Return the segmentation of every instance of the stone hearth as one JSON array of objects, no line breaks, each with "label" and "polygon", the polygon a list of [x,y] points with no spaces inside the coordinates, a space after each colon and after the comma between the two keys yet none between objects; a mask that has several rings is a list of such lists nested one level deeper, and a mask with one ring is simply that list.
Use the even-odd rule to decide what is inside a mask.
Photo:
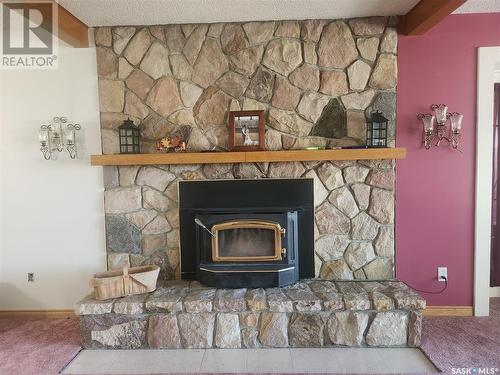
[{"label": "stone hearth", "polygon": [[165,348],[240,348],[285,347],[360,346],[382,347],[389,346],[419,346],[422,320],[421,310],[425,308],[425,301],[403,283],[395,281],[340,281],[306,280],[286,288],[260,289],[219,289],[207,288],[196,282],[171,281],[151,293],[104,301],[96,301],[91,294],[76,305],[76,313],[80,316],[82,344],[85,348],[133,349],[144,348],[154,349]]}]

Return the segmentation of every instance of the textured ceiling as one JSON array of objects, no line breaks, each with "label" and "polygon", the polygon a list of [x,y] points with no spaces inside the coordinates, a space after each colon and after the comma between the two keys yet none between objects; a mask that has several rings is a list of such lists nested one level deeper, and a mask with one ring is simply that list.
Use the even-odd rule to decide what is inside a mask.
[{"label": "textured ceiling", "polygon": [[261,20],[303,19],[326,19],[349,18],[378,15],[382,16],[406,14],[419,0],[247,0],[58,0],[60,4],[89,26],[138,25],[172,24],[181,23],[198,23],[231,22]]},{"label": "textured ceiling", "polygon": [[[89,26],[138,25],[189,23],[236,22],[260,20],[306,19],[326,19],[349,18],[378,15],[383,16],[406,14],[419,0],[58,0],[60,4]],[[466,0],[468,1],[453,13],[485,13],[500,12],[500,0]]]},{"label": "textured ceiling", "polygon": [[500,12],[500,0],[469,0],[453,13],[493,13]]}]

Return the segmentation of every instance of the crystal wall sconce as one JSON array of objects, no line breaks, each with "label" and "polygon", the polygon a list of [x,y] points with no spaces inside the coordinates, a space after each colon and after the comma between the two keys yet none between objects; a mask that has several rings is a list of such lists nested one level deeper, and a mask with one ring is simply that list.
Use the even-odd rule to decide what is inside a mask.
[{"label": "crystal wall sconce", "polygon": [[[431,109],[435,114],[420,114],[416,117],[422,121],[424,133],[423,142],[425,149],[429,149],[433,146],[440,146],[442,141],[446,141],[451,145],[453,149],[457,149],[461,138],[461,132],[463,115],[456,112],[448,113],[448,107],[444,104],[432,104]],[[448,131],[446,125],[449,118],[450,124],[449,136],[447,136]]]},{"label": "crystal wall sconce", "polygon": [[51,124],[41,126],[39,132],[39,136],[40,150],[46,160],[52,159],[55,152],[62,152],[65,148],[71,159],[75,159],[77,151],[76,146],[76,132],[82,128],[79,124],[72,124],[68,122],[66,117],[54,117]]}]

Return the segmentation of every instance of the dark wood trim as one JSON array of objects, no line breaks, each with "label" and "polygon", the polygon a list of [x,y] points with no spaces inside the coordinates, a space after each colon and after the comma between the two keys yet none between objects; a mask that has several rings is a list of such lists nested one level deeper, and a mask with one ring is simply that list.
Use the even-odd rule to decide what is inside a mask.
[{"label": "dark wood trim", "polygon": [[466,0],[420,0],[407,14],[400,17],[399,24],[399,30],[402,34],[411,36],[422,35],[440,22],[458,8],[466,2]]}]

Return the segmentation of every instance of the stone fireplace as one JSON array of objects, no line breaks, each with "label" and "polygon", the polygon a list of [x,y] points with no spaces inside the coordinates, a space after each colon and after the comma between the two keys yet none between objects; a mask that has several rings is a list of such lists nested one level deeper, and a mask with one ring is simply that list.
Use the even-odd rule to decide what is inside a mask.
[{"label": "stone fireplace", "polygon": [[[424,300],[404,284],[394,280],[394,160],[331,160],[221,164],[106,166],[104,170],[108,268],[149,264],[159,264],[161,282],[156,292],[99,302],[90,295],[78,303],[75,311],[80,315],[82,344],[86,348],[248,348],[344,346],[419,346]],[[364,145],[366,119],[379,109],[389,121],[389,145],[394,146],[397,37],[393,18],[376,17],[346,20],[319,20],[176,25],[141,27],[100,27],[95,30],[98,66],[103,154],[118,153],[117,127],[128,117],[141,126],[142,152],[154,152],[154,141],[168,135],[183,135],[189,152],[227,151],[227,111],[232,110],[265,110],[267,150],[289,150],[313,147]],[[227,190],[227,186],[251,185],[254,190],[282,180],[309,184],[309,201],[285,200],[292,189],[269,189],[271,200],[260,192],[261,201],[248,201]],[[232,289],[212,287],[225,285],[224,273],[212,276],[228,265],[245,268],[292,268],[291,280],[274,276],[239,280],[232,274]],[[203,190],[186,200],[184,191],[200,185]]]},{"label": "stone fireplace", "polygon": [[313,203],[313,179],[254,179],[247,180],[181,181],[179,185],[181,271],[182,279],[191,280],[196,279],[204,284],[221,288],[278,287],[289,285],[296,282],[301,278],[314,278]]},{"label": "stone fireplace", "polygon": [[[364,144],[366,118],[379,109],[389,120],[389,144],[394,145],[397,36],[393,18],[374,17],[348,20],[318,20],[150,26],[99,27],[95,31],[97,54],[103,154],[118,153],[117,127],[128,117],[141,126],[141,152],[154,152],[154,141],[166,135],[180,134],[187,139],[188,151],[227,150],[227,111],[232,110],[264,110],[266,123],[266,149],[271,150],[302,149],[309,146],[348,146]],[[187,165],[112,166],[104,168],[107,253],[109,268],[115,268],[127,263],[131,265],[156,264],[161,267],[161,279],[181,279],[178,185],[180,181],[286,178],[311,178],[314,182],[314,274],[320,278],[340,280],[393,278],[394,238],[394,162],[390,160],[296,162]]]}]

